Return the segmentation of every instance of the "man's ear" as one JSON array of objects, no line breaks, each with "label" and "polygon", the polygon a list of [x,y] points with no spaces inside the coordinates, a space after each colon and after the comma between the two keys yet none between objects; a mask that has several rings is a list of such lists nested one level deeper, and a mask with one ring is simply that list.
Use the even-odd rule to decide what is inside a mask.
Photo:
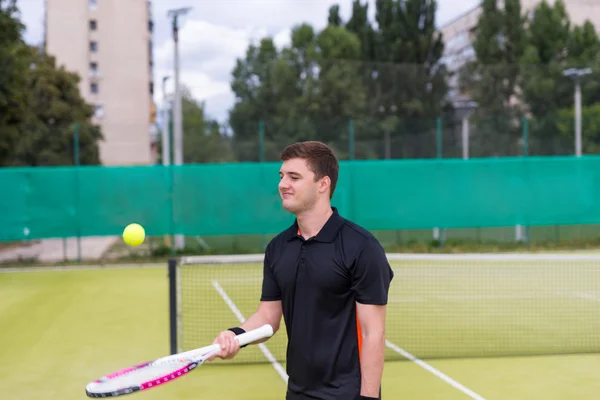
[{"label": "man's ear", "polygon": [[331,184],[331,180],[328,176],[324,176],[324,177],[320,179],[319,190],[320,193],[324,193],[325,192],[330,188]]}]

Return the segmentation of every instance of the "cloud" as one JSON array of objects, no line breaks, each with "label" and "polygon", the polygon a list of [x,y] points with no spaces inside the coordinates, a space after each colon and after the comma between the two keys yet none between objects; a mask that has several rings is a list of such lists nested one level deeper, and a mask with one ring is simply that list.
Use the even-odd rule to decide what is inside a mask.
[{"label": "cloud", "polygon": [[[227,117],[226,110],[230,107],[233,97],[230,91],[231,73],[235,66],[236,58],[243,58],[249,44],[267,35],[266,29],[250,27],[234,28],[205,21],[188,20],[182,26],[179,33],[180,65],[180,83],[191,90],[194,97],[201,101],[206,101],[208,110],[214,110],[218,115],[211,115],[221,120]],[[174,70],[174,45],[172,40],[164,40],[155,51],[155,79],[162,81],[162,76],[171,76],[165,88],[169,93],[174,90],[173,80]],[[226,108],[222,110],[210,106],[213,100]],[[156,92],[155,100],[160,101],[163,95],[162,89]],[[228,99],[228,105],[223,99]]]}]

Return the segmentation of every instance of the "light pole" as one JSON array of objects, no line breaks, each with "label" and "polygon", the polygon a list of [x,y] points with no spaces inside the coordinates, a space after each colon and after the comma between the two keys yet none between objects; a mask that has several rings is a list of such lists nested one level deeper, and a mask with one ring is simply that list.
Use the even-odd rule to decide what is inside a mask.
[{"label": "light pole", "polygon": [[[172,20],[172,30],[174,42],[174,81],[175,91],[173,111],[174,128],[173,133],[173,151],[174,165],[183,165],[183,144],[182,121],[181,95],[180,86],[180,79],[179,75],[180,71],[179,60],[179,27],[178,22],[179,16],[187,14],[191,9],[191,7],[183,7],[185,8],[172,9],[168,11],[168,15]],[[185,245],[184,236],[178,233],[175,237],[175,248],[182,249]]]},{"label": "light pole", "polygon": [[469,128],[469,119],[471,112],[478,107],[478,103],[474,101],[466,100],[460,100],[455,102],[454,103],[454,108],[457,112],[457,114],[461,117],[462,127],[461,134],[462,132],[462,155],[465,160],[469,159],[469,139],[470,135]]},{"label": "light pole", "polygon": [[191,7],[184,7],[186,8],[173,9],[168,11],[168,16],[172,18],[172,24],[174,44],[174,84],[175,88],[174,109],[174,165],[183,165],[183,149],[181,105],[179,53],[179,27],[178,22],[179,16],[187,14],[191,9]]},{"label": "light pole", "polygon": [[170,146],[169,123],[170,120],[169,115],[169,108],[167,98],[166,90],[165,86],[166,82],[169,78],[168,76],[164,76],[162,81],[163,101],[163,114],[162,137],[162,153],[163,165],[168,166],[171,162],[170,157],[171,153]]},{"label": "light pole", "polygon": [[582,140],[581,117],[581,85],[580,83],[583,76],[593,73],[590,68],[581,69],[571,68],[563,71],[563,75],[569,77],[574,81],[575,87],[575,150],[578,157],[582,155]]}]

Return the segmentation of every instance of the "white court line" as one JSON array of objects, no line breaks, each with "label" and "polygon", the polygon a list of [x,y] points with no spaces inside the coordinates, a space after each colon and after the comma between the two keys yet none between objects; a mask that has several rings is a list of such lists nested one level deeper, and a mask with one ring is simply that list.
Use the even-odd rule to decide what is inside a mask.
[{"label": "white court line", "polygon": [[508,294],[506,295],[458,295],[438,296],[416,297],[394,298],[389,299],[390,303],[411,303],[420,302],[443,301],[465,301],[488,300],[508,300],[531,299],[551,299],[557,296],[553,294],[540,295],[536,294]]},{"label": "white court line", "polygon": [[[241,312],[237,307],[218,282],[215,279],[212,283],[215,288],[241,323],[245,322],[245,318]],[[286,383],[288,382],[288,377],[284,369],[265,345],[264,343],[257,344],[265,356],[271,363],[275,369]]]},{"label": "white court line", "polygon": [[394,344],[387,340],[386,341],[386,346],[390,348],[399,354],[420,366],[446,382],[455,388],[459,390],[467,395],[473,399],[478,400],[485,400],[485,398],[469,389],[455,380],[446,375],[423,361],[415,357],[411,354]]},{"label": "white court line", "polygon": [[486,295],[482,294],[472,295],[453,295],[410,297],[404,297],[396,298],[392,297],[389,301],[391,303],[412,303],[438,301],[466,301],[489,300],[520,300],[543,299],[554,299],[558,297],[572,297],[572,294],[568,293],[560,293],[526,293],[504,294],[494,294]]},{"label": "white court line", "polygon": [[600,302],[600,297],[594,292],[554,292],[552,293],[525,293],[503,294],[493,294],[487,295],[483,294],[469,295],[453,295],[431,296],[407,297],[391,297],[388,303],[416,303],[438,301],[466,301],[489,300],[520,300],[543,299],[563,299],[576,298]]},{"label": "white court line", "polygon": [[0,274],[6,273],[37,272],[59,272],[82,271],[109,270],[131,269],[138,268],[158,268],[156,267],[164,268],[166,263],[140,263],[138,264],[101,264],[79,265],[52,266],[22,267],[0,267]]},{"label": "white court line", "polygon": [[600,302],[600,297],[599,297],[595,295],[584,292],[577,292],[573,294],[575,295],[575,297],[583,299],[588,300],[599,302]]}]

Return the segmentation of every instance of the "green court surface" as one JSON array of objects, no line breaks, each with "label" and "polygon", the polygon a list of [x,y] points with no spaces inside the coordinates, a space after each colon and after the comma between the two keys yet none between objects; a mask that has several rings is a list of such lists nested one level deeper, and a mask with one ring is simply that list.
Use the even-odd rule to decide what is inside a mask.
[{"label": "green court surface", "polygon": [[[387,334],[389,343],[383,381],[383,399],[596,399],[600,390],[600,294],[595,291],[600,281],[597,263],[471,263],[430,264],[416,261],[393,264],[397,275],[391,288]],[[97,270],[0,273],[0,394],[14,400],[50,398],[58,400],[85,399],[85,384],[99,376],[125,366],[169,354],[168,296],[167,266],[159,268],[101,269]],[[246,317],[254,310],[258,296],[252,289],[260,286],[256,266],[236,267],[235,274],[218,267],[183,268],[180,278],[184,297],[182,312],[193,316],[183,322],[183,346],[203,345],[221,330],[237,322],[230,304],[235,304]],[[282,400],[285,396],[285,382],[271,364],[235,364],[219,361],[204,366],[176,382],[129,398],[190,400],[195,399],[217,399]],[[285,337],[282,331],[265,344],[278,358],[284,349]],[[264,360],[264,355],[256,345],[243,350],[238,361]],[[402,351],[419,359],[408,360],[397,351]],[[223,300],[224,293],[232,301],[229,305]]]}]

